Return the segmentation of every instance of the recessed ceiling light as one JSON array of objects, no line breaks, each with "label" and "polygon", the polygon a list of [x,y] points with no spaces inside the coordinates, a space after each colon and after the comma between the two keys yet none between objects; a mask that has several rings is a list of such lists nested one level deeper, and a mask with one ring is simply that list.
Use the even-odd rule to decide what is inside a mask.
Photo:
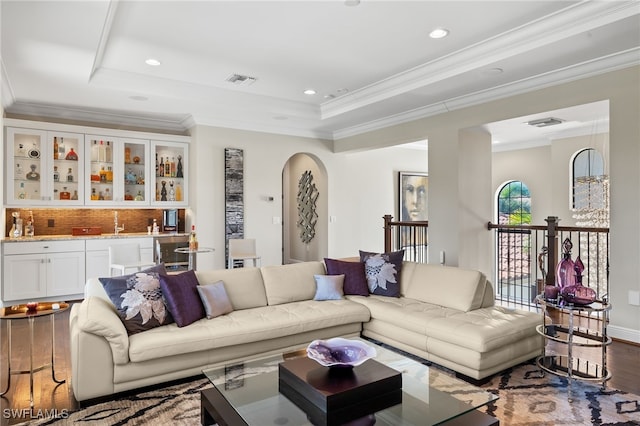
[{"label": "recessed ceiling light", "polygon": [[161,64],[162,63],[158,60],[153,58],[150,58],[145,60],[145,63],[150,66],[160,66]]},{"label": "recessed ceiling light", "polygon": [[309,95],[315,95],[316,93],[317,92],[313,89],[306,89],[304,92],[304,94]]},{"label": "recessed ceiling light", "polygon": [[276,120],[280,121],[287,120],[288,118],[287,116],[279,115],[275,116],[273,116],[273,119]]},{"label": "recessed ceiling light", "polygon": [[144,96],[138,95],[134,95],[129,97],[130,99],[138,101],[147,101],[148,99],[149,98]]},{"label": "recessed ceiling light", "polygon": [[429,35],[431,38],[438,39],[446,37],[449,33],[449,30],[448,30],[444,28],[437,28],[432,31],[431,31]]},{"label": "recessed ceiling light", "polygon": [[501,68],[497,68],[491,68],[482,70],[482,74],[487,75],[497,75],[502,73],[505,71]]}]

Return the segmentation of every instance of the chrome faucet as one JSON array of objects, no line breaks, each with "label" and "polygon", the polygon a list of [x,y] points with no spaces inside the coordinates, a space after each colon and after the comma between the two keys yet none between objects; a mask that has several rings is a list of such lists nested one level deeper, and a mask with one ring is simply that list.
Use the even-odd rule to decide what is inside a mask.
[{"label": "chrome faucet", "polygon": [[123,223],[121,227],[118,226],[118,212],[116,211],[114,211],[114,221],[115,225],[114,230],[115,235],[118,235],[121,230],[122,232],[125,228]]}]

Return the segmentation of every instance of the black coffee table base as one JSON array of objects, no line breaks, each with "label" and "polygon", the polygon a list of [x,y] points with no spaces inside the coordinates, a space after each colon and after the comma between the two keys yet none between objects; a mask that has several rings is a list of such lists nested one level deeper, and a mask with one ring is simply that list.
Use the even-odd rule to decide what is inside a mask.
[{"label": "black coffee table base", "polygon": [[[201,424],[205,426],[217,424],[220,426],[241,426],[248,425],[220,393],[215,387],[201,391]],[[499,420],[491,416],[476,410],[457,417],[447,422],[443,423],[448,426],[499,426]]]}]

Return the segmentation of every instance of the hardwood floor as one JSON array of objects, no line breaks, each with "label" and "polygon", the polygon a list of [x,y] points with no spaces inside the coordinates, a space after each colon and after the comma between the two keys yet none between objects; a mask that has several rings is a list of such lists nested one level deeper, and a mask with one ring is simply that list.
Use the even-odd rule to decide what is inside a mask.
[{"label": "hardwood floor", "polygon": [[[55,365],[57,378],[67,380],[62,384],[57,384],[52,380],[50,367],[34,374],[34,406],[32,414],[46,416],[48,410],[57,410],[58,415],[65,410],[71,411],[79,409],[79,405],[73,396],[70,383],[70,358],[68,325],[69,311],[57,315],[55,320],[56,332]],[[607,349],[607,361],[612,377],[607,386],[640,395],[640,345],[629,344],[615,340]],[[29,419],[29,374],[21,374],[11,376],[11,386],[9,392],[0,399],[0,426],[15,424]],[[27,370],[29,366],[28,335],[28,325],[26,320],[13,320],[11,370]],[[49,316],[35,319],[34,367],[50,361],[50,334],[51,328]],[[7,380],[7,341],[6,322],[0,321],[0,389],[5,391]],[[576,348],[577,355],[598,361],[600,354],[598,350],[593,348],[580,349]],[[563,350],[549,345],[547,351]]]}]

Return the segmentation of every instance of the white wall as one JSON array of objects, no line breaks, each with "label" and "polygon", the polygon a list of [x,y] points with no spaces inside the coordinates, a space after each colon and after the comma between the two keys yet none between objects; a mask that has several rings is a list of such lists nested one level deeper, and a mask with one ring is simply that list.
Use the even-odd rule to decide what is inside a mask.
[{"label": "white wall", "polygon": [[[318,219],[327,223],[328,243],[326,255],[330,257],[345,257],[358,256],[358,250],[382,251],[384,246],[382,217],[386,214],[397,215],[397,175],[399,171],[427,172],[427,152],[404,148],[386,148],[357,153],[334,154],[327,147],[331,144],[319,140],[204,126],[197,126],[192,131],[190,185],[191,210],[187,216],[196,223],[200,245],[216,248],[214,254],[198,256],[198,268],[224,268],[224,147],[244,149],[245,236],[257,239],[257,249],[264,265],[280,264],[282,260],[282,225],[273,225],[273,217],[282,217],[282,205],[279,201],[282,196],[282,171],[290,157],[298,153],[307,153],[316,157],[326,168],[328,180],[328,214]],[[276,201],[270,203],[264,199],[272,195]],[[328,216],[335,216],[335,221],[328,224]],[[317,259],[321,260],[324,254],[319,252]]]}]

